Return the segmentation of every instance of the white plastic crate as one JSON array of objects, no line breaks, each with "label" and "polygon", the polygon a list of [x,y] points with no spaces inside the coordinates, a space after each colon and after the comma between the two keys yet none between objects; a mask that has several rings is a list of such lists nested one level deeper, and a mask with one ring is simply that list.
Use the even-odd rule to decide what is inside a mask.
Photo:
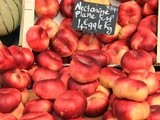
[{"label": "white plastic crate", "polygon": [[157,37],[158,41],[157,46],[157,56],[156,65],[160,66],[160,2],[158,2],[158,24]]}]

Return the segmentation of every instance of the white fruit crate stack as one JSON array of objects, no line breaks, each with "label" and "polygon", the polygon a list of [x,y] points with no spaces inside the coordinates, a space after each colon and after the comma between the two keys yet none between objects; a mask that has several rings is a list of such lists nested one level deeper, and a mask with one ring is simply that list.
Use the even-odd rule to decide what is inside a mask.
[{"label": "white fruit crate stack", "polygon": [[26,34],[29,28],[34,25],[35,19],[34,20],[35,16],[35,0],[22,0],[22,18],[20,32],[19,42],[19,46],[28,47],[28,45],[26,41]]},{"label": "white fruit crate stack", "polygon": [[157,64],[156,65],[160,66],[160,2],[158,2],[158,25],[157,36],[158,40],[157,47]]}]

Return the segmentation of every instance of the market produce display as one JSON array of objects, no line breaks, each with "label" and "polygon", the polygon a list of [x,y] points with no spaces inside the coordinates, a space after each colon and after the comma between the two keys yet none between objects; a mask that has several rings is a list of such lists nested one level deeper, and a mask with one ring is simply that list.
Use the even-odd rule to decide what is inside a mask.
[{"label": "market produce display", "polygon": [[[154,66],[156,62],[157,31],[158,19],[158,0],[118,0],[118,14],[115,29],[115,33],[111,35],[99,33],[87,33],[73,28],[72,25],[75,0],[35,0],[35,11],[37,18],[34,25],[29,28],[26,35],[26,39],[29,47],[27,47],[12,45],[8,47],[2,44],[0,44],[0,99],[0,119],[5,120],[111,120],[151,120],[160,119],[160,71],[156,70]],[[103,0],[86,0],[84,1],[108,5],[112,5],[111,1],[107,0],[104,3]],[[63,19],[59,21],[59,25],[54,19],[59,14],[63,15]]]}]

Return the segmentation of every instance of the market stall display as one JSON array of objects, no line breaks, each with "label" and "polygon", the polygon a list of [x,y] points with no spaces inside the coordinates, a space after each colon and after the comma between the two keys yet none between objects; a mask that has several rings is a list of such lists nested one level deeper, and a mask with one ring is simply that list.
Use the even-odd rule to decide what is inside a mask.
[{"label": "market stall display", "polygon": [[[110,0],[103,4],[103,0],[87,0],[83,1],[65,0],[37,0],[28,2],[23,4],[23,6],[33,5],[29,7],[23,7],[22,23],[20,33],[20,41],[19,46],[12,45],[8,47],[2,44],[0,45],[1,57],[0,61],[1,81],[1,86],[0,93],[2,101],[0,101],[0,117],[11,117],[15,120],[16,118],[20,120],[30,119],[57,120],[105,120],[109,119],[120,120],[151,120],[156,117],[160,117],[158,114],[160,111],[159,91],[160,79],[160,71],[156,69],[159,63],[159,35],[158,29],[159,23],[159,6],[158,0]],[[105,33],[98,29],[107,28],[111,31],[115,27],[114,33],[110,32]],[[76,14],[76,20],[84,20],[76,23],[74,18]],[[117,14],[116,22],[111,25],[113,21]],[[13,99],[13,95],[16,99],[9,101],[5,99]],[[30,21],[26,23],[28,19],[30,16]],[[81,27],[77,29],[79,24]],[[56,9],[50,9],[54,7]]]}]

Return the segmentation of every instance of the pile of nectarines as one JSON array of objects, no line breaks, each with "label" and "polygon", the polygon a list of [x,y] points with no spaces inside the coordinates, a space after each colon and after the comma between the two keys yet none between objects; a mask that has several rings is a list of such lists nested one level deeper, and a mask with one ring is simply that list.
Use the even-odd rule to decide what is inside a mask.
[{"label": "pile of nectarines", "polygon": [[[72,21],[73,17],[75,0],[36,0],[35,5],[35,11],[38,18],[33,26],[28,30],[26,35],[28,47],[12,45],[8,47],[4,45],[0,44],[0,120],[84,120],[89,118],[87,117],[106,120],[160,120],[160,92],[159,88],[160,84],[160,72],[155,69],[154,64],[156,60],[157,30],[158,12],[158,0],[119,0],[118,13],[118,18],[116,24],[116,29],[114,35],[110,35],[98,33],[86,33],[72,28]],[[108,5],[112,5],[111,0],[102,1],[104,0],[85,0],[83,1]],[[63,19],[59,21],[60,25],[53,19],[59,14],[63,15]],[[34,98],[30,98],[30,93],[34,94]]]}]

